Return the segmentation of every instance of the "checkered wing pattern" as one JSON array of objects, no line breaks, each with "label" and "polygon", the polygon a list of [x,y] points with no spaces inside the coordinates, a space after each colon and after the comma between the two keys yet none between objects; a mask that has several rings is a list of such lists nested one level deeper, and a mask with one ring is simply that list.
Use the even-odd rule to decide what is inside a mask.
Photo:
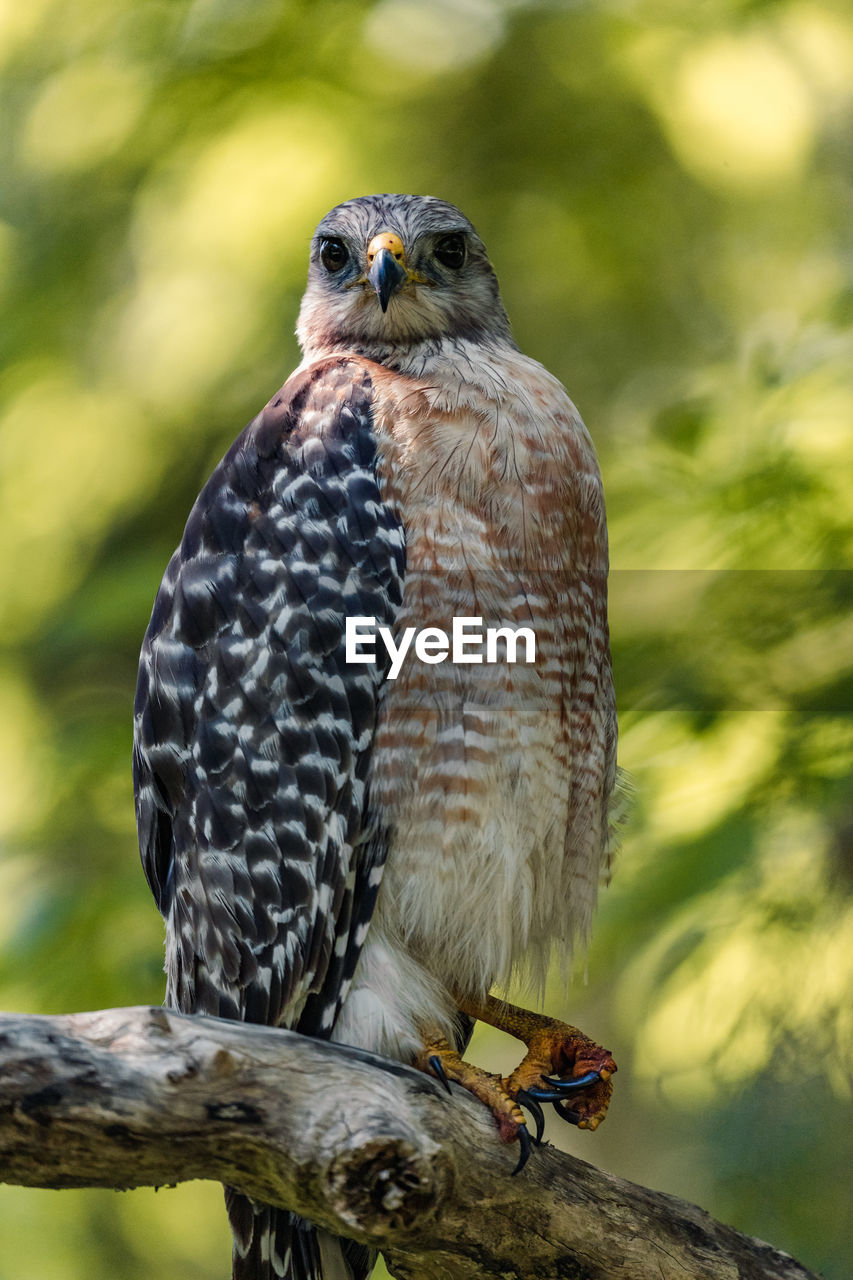
[{"label": "checkered wing pattern", "polygon": [[[386,847],[382,825],[369,810],[371,752],[385,667],[345,663],[345,616],[371,613],[390,626],[401,600],[406,548],[402,528],[376,487],[370,374],[362,362],[332,357],[294,376],[235,442],[200,495],[158,594],[142,651],[135,708],[134,775],[138,827],[145,874],[167,924],[167,1003],[181,1010],[291,1027],[316,1035],[329,1035],[357,958],[377,890]],[[233,1216],[247,1227],[235,1248],[250,1249],[253,1217],[245,1206]],[[290,1232],[285,1221],[277,1231],[282,1275]]]}]

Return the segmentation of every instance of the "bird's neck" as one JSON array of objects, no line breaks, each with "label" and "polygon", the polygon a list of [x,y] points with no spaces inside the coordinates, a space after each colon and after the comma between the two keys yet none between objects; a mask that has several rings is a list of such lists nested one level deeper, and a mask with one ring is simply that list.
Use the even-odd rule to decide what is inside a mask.
[{"label": "bird's neck", "polygon": [[305,345],[301,369],[319,360],[334,355],[359,356],[406,376],[417,378],[429,377],[434,370],[446,373],[449,369],[463,369],[468,363],[472,369],[487,356],[519,352],[511,338],[502,334],[485,337],[480,334],[469,338],[463,335],[431,338],[408,344],[375,341],[354,342],[345,340]]}]

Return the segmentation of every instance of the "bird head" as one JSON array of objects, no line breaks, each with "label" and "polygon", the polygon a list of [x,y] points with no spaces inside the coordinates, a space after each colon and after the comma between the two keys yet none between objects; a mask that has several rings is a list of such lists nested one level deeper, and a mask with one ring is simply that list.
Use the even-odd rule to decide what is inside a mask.
[{"label": "bird head", "polygon": [[308,282],[296,331],[307,358],[332,350],[356,350],[368,355],[448,337],[463,336],[509,340],[509,327],[495,274],[473,225],[453,206],[436,198],[407,195],[381,195],[352,199],[334,208],[320,223],[312,240]]}]

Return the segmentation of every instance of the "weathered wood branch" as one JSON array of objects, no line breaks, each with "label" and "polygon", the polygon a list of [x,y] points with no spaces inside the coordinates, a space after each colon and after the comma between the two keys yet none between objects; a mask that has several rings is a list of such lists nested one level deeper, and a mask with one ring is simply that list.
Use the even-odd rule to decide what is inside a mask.
[{"label": "weathered wood branch", "polygon": [[139,1007],[55,1017],[0,1014],[0,1180],[35,1187],[136,1187],[203,1178],[226,1182],[263,1201],[291,1208],[332,1230],[383,1249],[391,1271],[402,1280],[458,1280],[486,1276],[616,1280],[815,1280],[814,1275],[784,1253],[726,1227],[685,1201],[633,1185],[547,1146],[537,1151],[520,1177],[509,1178],[518,1152],[501,1144],[485,1109],[458,1090],[451,1099],[425,1075],[374,1056],[281,1031]]}]

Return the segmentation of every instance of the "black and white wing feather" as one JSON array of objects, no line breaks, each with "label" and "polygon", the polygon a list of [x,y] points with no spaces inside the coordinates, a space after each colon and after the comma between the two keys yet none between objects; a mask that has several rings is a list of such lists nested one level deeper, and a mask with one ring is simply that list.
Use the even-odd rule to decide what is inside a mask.
[{"label": "black and white wing feather", "polygon": [[333,358],[294,376],[237,440],[200,494],[158,594],[142,651],[135,709],[134,776],[140,845],[146,876],[167,923],[167,1002],[181,1009],[329,1034],[340,997],[334,957],[350,953],[354,899],[362,921],[371,870],[382,864],[384,840],[368,816],[371,749],[384,670],[382,665],[348,665],[345,660],[345,617],[362,614],[390,626],[401,599],[405,549],[401,523],[380,496],[376,478],[369,370],[358,361]]},{"label": "black and white wing feather", "polygon": [[[160,588],[142,650],[136,699],[133,765],[139,839],[145,874],[167,924],[167,1003],[178,1009],[288,1027],[326,1037],[332,1031],[374,904],[387,844],[384,830],[370,810],[371,751],[385,671],[384,665],[347,665],[345,658],[345,618],[369,614],[390,627],[401,600],[405,558],[404,530],[377,487],[370,370],[359,360],[329,358],[294,376],[234,443],[200,494]],[[307,1224],[229,1193],[235,1237],[235,1276],[319,1276],[317,1237]]]}]

